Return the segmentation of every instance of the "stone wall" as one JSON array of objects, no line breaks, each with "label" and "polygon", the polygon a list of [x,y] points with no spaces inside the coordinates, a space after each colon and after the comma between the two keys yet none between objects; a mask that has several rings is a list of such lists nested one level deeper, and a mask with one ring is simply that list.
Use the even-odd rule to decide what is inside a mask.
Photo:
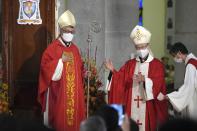
[{"label": "stone wall", "polygon": [[[83,52],[87,50],[88,44],[87,42],[88,34],[92,22],[95,21],[101,25],[101,31],[98,33],[91,32],[92,39],[91,48],[91,55],[94,56],[96,45],[97,47],[97,67],[101,66],[105,58],[111,58],[117,70],[124,64],[126,60],[130,59],[130,54],[135,52],[134,46],[131,43],[129,37],[130,33],[133,28],[138,22],[138,0],[94,0],[95,1],[89,0],[67,0],[66,6],[63,6],[61,3],[57,13],[60,15],[64,7],[72,11],[76,18],[77,25],[76,30],[77,30],[76,35],[74,40]],[[106,73],[101,74],[103,80],[106,81],[105,76],[107,76],[108,72],[104,72]],[[59,0],[60,3],[65,2],[64,0]]]},{"label": "stone wall", "polygon": [[[179,41],[185,44],[189,51],[193,53],[197,56],[197,17],[197,7],[196,9],[197,1],[195,0],[186,0],[188,1],[182,0],[177,0],[176,3],[176,12],[175,26],[176,24],[175,31],[175,40],[176,42]],[[176,88],[180,87],[183,83],[184,75],[184,70],[185,68],[184,64],[175,64],[175,88]]]}]

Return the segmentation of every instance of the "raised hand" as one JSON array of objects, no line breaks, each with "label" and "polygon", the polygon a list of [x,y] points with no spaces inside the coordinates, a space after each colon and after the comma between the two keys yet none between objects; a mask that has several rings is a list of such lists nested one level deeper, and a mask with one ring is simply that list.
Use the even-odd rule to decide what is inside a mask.
[{"label": "raised hand", "polygon": [[109,58],[109,60],[105,60],[104,65],[105,63],[106,68],[110,70],[111,71],[115,70],[114,69],[114,67],[112,62]]}]

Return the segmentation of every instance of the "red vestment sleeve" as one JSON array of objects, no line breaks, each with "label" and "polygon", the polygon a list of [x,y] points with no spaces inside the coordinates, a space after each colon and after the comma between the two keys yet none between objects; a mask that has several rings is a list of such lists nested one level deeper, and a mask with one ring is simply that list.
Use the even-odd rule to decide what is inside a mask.
[{"label": "red vestment sleeve", "polygon": [[[109,104],[114,104],[112,103],[118,104],[122,104],[126,106],[127,106],[131,104],[126,102],[128,101],[125,101],[129,98],[127,97],[131,98],[131,95],[129,95],[131,90],[132,82],[132,75],[134,71],[133,69],[134,69],[136,62],[134,59],[133,60],[129,60],[129,61],[125,63],[126,64],[122,66],[119,71],[113,71],[112,79],[111,84],[111,85],[109,93]],[[126,88],[129,86],[131,88]],[[127,90],[129,89],[130,91]],[[126,108],[128,107],[124,107]]]},{"label": "red vestment sleeve", "polygon": [[124,96],[123,92],[124,82],[124,73],[123,73],[125,69],[124,70],[124,66],[119,72],[115,71],[113,71],[112,81],[109,94],[109,103],[112,104],[122,104],[123,100],[123,96]]},{"label": "red vestment sleeve", "polygon": [[160,101],[157,99],[157,97],[160,92],[165,95],[166,95],[166,88],[164,76],[164,67],[163,65],[159,60],[155,59],[150,63],[149,72],[149,77],[153,82],[153,92],[154,100],[154,104],[156,111],[157,118],[160,124],[161,123],[162,123],[166,121],[168,116],[168,109],[167,102],[166,100]]},{"label": "red vestment sleeve", "polygon": [[38,100],[40,103],[42,107],[42,111],[44,112],[45,111],[46,101],[46,93],[47,89],[49,86],[53,75],[56,68],[57,64],[59,60],[60,59],[56,59],[58,58],[54,56],[54,52],[53,45],[52,43],[48,49],[47,47],[47,49],[43,54],[41,61],[40,71],[39,80],[39,85],[38,96]]}]

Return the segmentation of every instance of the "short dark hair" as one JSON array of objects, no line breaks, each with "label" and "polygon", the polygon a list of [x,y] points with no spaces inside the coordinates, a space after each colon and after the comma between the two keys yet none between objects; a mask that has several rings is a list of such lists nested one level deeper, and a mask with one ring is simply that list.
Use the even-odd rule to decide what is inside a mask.
[{"label": "short dark hair", "polygon": [[90,116],[89,118],[81,122],[80,127],[80,131],[107,131],[106,127],[105,122],[100,116]]},{"label": "short dark hair", "polygon": [[114,131],[118,129],[119,128],[118,123],[118,117],[119,119],[118,114],[118,112],[112,107],[108,105],[104,105],[102,106],[96,111],[94,115],[99,116],[104,120],[107,128],[107,131]]},{"label": "short dark hair", "polygon": [[160,126],[158,131],[197,131],[197,122],[195,120],[187,119],[180,118],[176,118],[171,120],[170,120],[165,123],[164,124]]},{"label": "short dark hair", "polygon": [[137,123],[132,119],[130,117],[130,131],[139,131],[139,127]]},{"label": "short dark hair", "polygon": [[185,45],[180,42],[178,42],[174,44],[171,48],[169,53],[172,55],[176,55],[179,51],[180,52],[183,54],[188,54],[188,51]]}]

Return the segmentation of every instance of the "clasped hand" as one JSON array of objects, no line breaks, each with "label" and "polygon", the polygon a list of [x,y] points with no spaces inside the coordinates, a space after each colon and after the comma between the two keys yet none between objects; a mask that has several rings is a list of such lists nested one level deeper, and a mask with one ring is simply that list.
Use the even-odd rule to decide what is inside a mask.
[{"label": "clasped hand", "polygon": [[62,55],[62,62],[70,62],[72,59],[72,57],[68,55],[67,56],[64,52]]},{"label": "clasped hand", "polygon": [[139,74],[134,74],[133,79],[135,82],[139,83],[140,82],[144,82],[145,80],[144,74],[143,76],[141,73],[137,73]]}]

